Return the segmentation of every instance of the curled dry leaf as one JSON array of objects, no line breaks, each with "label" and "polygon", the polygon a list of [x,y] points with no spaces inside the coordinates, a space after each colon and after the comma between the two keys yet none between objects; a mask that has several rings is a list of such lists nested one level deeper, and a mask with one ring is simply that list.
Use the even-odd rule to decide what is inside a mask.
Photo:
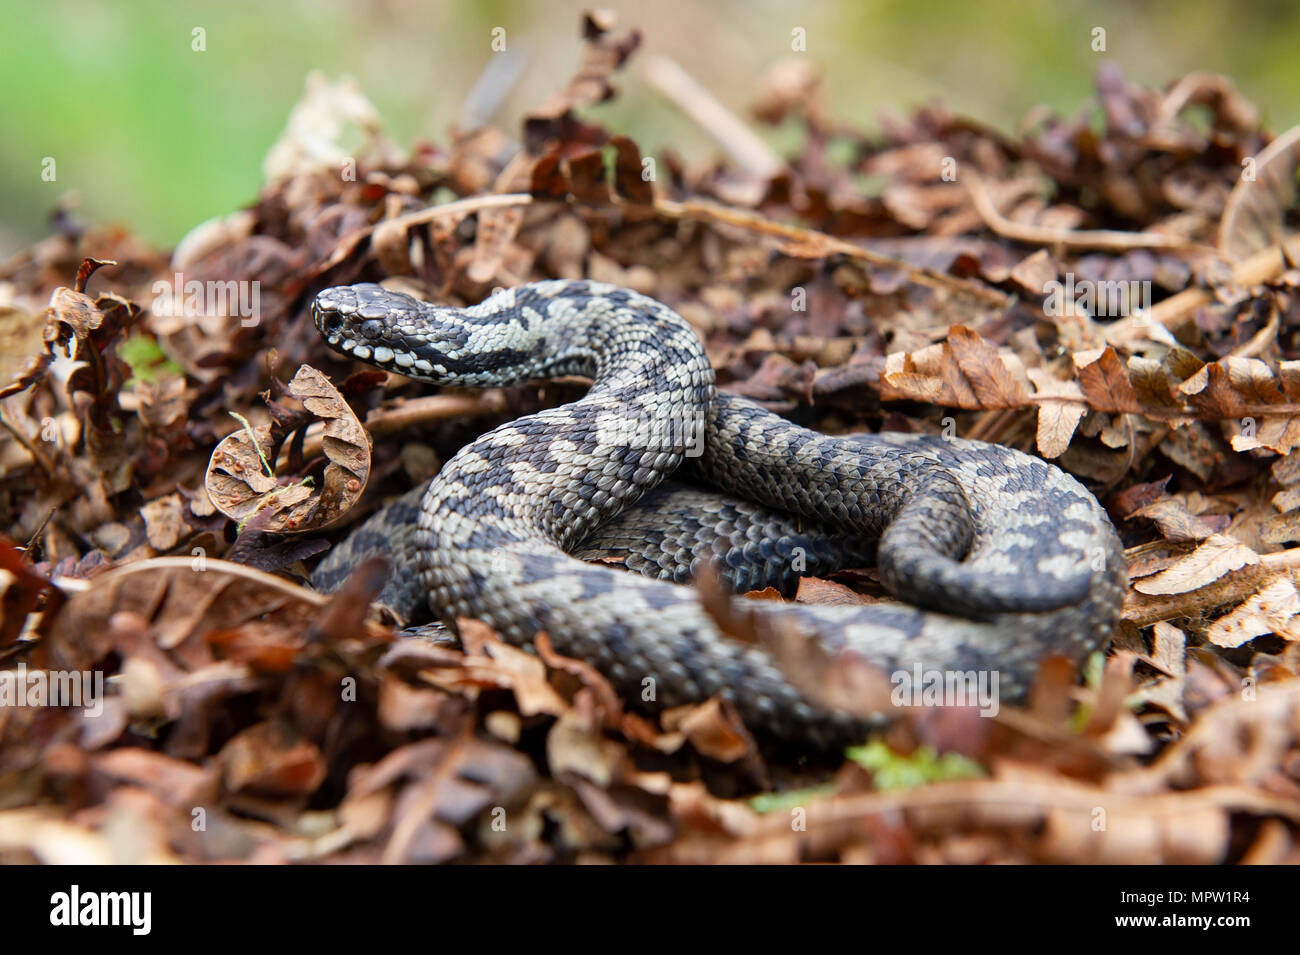
[{"label": "curled dry leaf", "polygon": [[1242,174],[1227,200],[1220,223],[1218,242],[1220,251],[1232,262],[1239,262],[1281,241],[1284,234],[1287,210],[1294,204],[1296,197],[1296,174],[1300,159],[1300,125],[1275,138],[1262,152],[1244,162]]},{"label": "curled dry leaf", "polygon": [[[120,422],[121,413],[120,396],[131,370],[116,352],[126,331],[136,324],[143,312],[132,301],[110,292],[92,298],[83,291],[91,275],[101,267],[117,263],[86,258],[81,261],[74,288],[59,287],[52,294],[45,314],[46,324],[42,334],[48,352],[28,369],[34,375],[44,369],[51,360],[66,372],[66,393],[73,399],[83,426],[85,445],[98,472],[107,478],[114,491],[126,490],[132,476],[127,464],[126,436]],[[23,388],[36,379],[29,377],[13,384]],[[59,352],[66,348],[69,358]]]},{"label": "curled dry leaf", "polygon": [[308,411],[325,422],[321,448],[327,460],[319,491],[301,479],[276,478],[268,463],[276,458],[283,437],[271,423],[251,430],[247,427],[226,437],[212,454],[205,479],[207,494],[218,510],[243,524],[255,518],[259,532],[300,533],[329,526],[347,512],[363,492],[370,472],[370,440],[359,420],[333,385],[316,369],[303,365],[287,387],[288,395],[300,399]]},{"label": "curled dry leaf", "polygon": [[[111,265],[117,265],[117,261],[86,258],[80,263],[73,288],[59,287],[52,294],[47,314],[50,321],[46,331],[45,339],[63,345],[72,337],[85,338],[101,326],[104,316],[98,303],[85,294],[85,289],[90,277],[100,268]],[[122,301],[116,296],[112,296],[113,301]],[[59,324],[67,326],[66,330],[59,328]]]}]

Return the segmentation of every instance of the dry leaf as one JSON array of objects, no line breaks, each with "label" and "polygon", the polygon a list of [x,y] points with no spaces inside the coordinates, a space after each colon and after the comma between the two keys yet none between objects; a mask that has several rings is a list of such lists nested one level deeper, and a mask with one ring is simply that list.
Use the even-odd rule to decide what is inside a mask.
[{"label": "dry leaf", "polygon": [[1278,136],[1266,147],[1243,165],[1243,171],[1226,202],[1219,227],[1218,244],[1220,250],[1230,261],[1239,262],[1282,241],[1286,235],[1287,212],[1295,205],[1297,165],[1300,161],[1300,125]]},{"label": "dry leaf", "polygon": [[1094,358],[1088,353],[1076,353],[1074,357],[1080,386],[1092,409],[1115,413],[1140,411],[1140,406],[1126,370],[1113,348],[1107,346]]},{"label": "dry leaf", "polygon": [[1230,572],[1245,566],[1259,563],[1259,556],[1251,549],[1231,538],[1221,534],[1214,534],[1192,552],[1158,574],[1141,580],[1134,584],[1134,589],[1147,595],[1161,595],[1187,593],[1209,584]]},{"label": "dry leaf", "polygon": [[1047,368],[1027,369],[1027,375],[1034,384],[1036,398],[1065,399],[1061,400],[1044,400],[1039,402],[1036,442],[1040,454],[1047,459],[1057,458],[1067,450],[1080,420],[1088,409],[1082,389],[1074,381],[1064,382],[1056,379]]},{"label": "dry leaf", "polygon": [[359,420],[332,384],[318,371],[304,364],[287,387],[288,395],[301,399],[306,410],[325,421],[322,449],[328,461],[318,491],[302,480],[276,479],[268,463],[275,460],[281,442],[272,425],[259,426],[250,434],[247,428],[228,435],[212,454],[205,479],[206,493],[218,510],[243,524],[255,518],[258,531],[273,533],[301,533],[326,527],[340,519],[363,493],[370,472],[370,440]]},{"label": "dry leaf", "polygon": [[1210,624],[1207,636],[1211,643],[1224,648],[1238,647],[1258,636],[1271,633],[1292,641],[1300,640],[1300,627],[1294,619],[1300,612],[1300,594],[1291,580],[1283,575],[1268,583],[1238,607]]}]

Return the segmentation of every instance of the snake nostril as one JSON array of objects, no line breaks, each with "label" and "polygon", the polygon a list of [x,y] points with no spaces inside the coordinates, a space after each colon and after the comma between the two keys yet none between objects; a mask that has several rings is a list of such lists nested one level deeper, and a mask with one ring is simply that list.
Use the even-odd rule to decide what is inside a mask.
[{"label": "snake nostril", "polygon": [[342,325],[342,317],[336,313],[328,312],[323,315],[319,320],[319,326],[324,333],[331,334],[338,331]]}]

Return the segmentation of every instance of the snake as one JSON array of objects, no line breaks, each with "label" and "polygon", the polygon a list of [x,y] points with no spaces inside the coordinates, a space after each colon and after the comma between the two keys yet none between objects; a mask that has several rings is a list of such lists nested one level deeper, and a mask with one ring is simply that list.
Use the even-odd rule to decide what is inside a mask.
[{"label": "snake", "polygon": [[[718,386],[703,342],[690,323],[665,303],[631,290],[586,279],[554,279],[497,290],[475,306],[439,305],[372,283],[324,288],[311,303],[312,320],[326,344],[343,355],[422,383],[483,389],[577,374],[592,381],[581,399],[505,422],[466,444],[429,480],[376,513],[326,556],[311,578],[317,589],[334,590],[366,553],[383,552],[393,565],[386,596],[408,608],[418,603],[453,635],[461,618],[485,621],[505,641],[529,649],[543,632],[556,652],[592,665],[632,707],[656,711],[721,697],[756,735],[800,746],[828,749],[861,740],[890,717],[829,695],[814,677],[791,672],[791,645],[830,667],[858,663],[883,674],[996,674],[999,698],[1014,701],[1029,692],[1042,659],[1055,654],[1079,663],[1105,646],[1118,622],[1127,578],[1120,541],[1102,505],[1079,481],[1042,459],[1008,447],[950,436],[894,432],[823,435]],[[873,568],[888,598],[832,604],[755,599],[745,592],[770,586],[788,596],[801,578],[847,567]],[[689,583],[707,567],[721,583],[724,603],[752,628],[741,634]],[[753,634],[783,634],[779,646]]]}]

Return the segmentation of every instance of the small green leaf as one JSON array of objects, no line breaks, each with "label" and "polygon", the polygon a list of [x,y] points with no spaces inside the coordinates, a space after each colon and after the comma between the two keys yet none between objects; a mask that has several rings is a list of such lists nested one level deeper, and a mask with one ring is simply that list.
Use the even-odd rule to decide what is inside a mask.
[{"label": "small green leaf", "polygon": [[767,813],[777,811],[786,811],[805,805],[810,802],[833,795],[837,788],[832,785],[799,789],[784,792],[760,794],[751,798],[748,803],[752,809],[759,813]]},{"label": "small green leaf", "polygon": [[125,339],[118,348],[117,355],[131,368],[131,377],[127,384],[128,386],[137,381],[151,382],[163,374],[182,376],[184,372],[179,365],[167,358],[155,339],[148,335],[134,334]]},{"label": "small green leaf", "polygon": [[910,757],[896,753],[881,740],[875,739],[863,746],[850,748],[846,753],[847,757],[872,773],[877,790],[912,788],[929,783],[956,779],[977,778],[986,775],[983,766],[953,751],[939,755],[931,746],[920,746]]},{"label": "small green leaf", "polygon": [[[1084,668],[1084,684],[1095,693],[1099,690],[1106,664],[1106,655],[1099,651],[1093,653],[1086,662]],[[1076,708],[1069,722],[1071,731],[1075,733],[1081,732],[1088,722],[1092,713],[1092,707],[1084,703]]]}]

